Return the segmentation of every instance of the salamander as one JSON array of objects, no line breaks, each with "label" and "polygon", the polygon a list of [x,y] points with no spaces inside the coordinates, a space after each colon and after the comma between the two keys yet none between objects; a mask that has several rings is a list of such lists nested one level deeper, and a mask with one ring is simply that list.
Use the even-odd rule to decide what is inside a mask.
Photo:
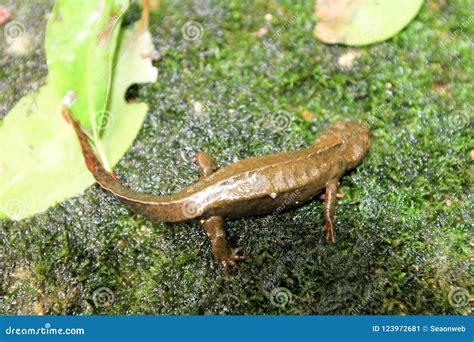
[{"label": "salamander", "polygon": [[213,256],[222,263],[226,276],[230,267],[241,269],[238,263],[247,258],[241,254],[241,248],[230,248],[223,225],[223,220],[279,212],[306,202],[321,194],[324,199],[324,227],[326,231],[326,240],[335,243],[333,223],[339,179],[349,170],[357,166],[362,160],[370,146],[369,133],[365,125],[353,122],[340,122],[329,127],[308,148],[298,151],[273,154],[245,159],[217,170],[211,156],[204,152],[198,152],[194,159],[201,173],[200,180],[172,195],[158,196],[137,192],[123,186],[113,172],[107,171],[97,157],[79,122],[70,115],[68,109],[64,109],[63,114],[72,125],[79,141],[86,165],[100,186],[126,204],[134,212],[142,215],[151,221],[176,222],[198,219],[211,240]]}]

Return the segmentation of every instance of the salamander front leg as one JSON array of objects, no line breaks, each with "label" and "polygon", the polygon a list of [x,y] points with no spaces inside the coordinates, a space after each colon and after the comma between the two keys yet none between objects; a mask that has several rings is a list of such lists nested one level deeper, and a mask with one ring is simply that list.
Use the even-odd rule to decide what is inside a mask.
[{"label": "salamander front leg", "polygon": [[202,222],[203,226],[211,240],[212,246],[212,250],[214,257],[222,263],[224,267],[224,273],[227,277],[228,273],[229,266],[236,268],[240,271],[241,269],[237,262],[247,259],[245,258],[247,257],[239,255],[242,247],[234,248],[230,248],[227,241],[225,231],[222,224],[224,220],[218,216],[213,216],[208,219]]},{"label": "salamander front leg", "polygon": [[[344,198],[344,194],[340,193],[337,193],[336,196],[337,200],[338,199]],[[319,198],[320,200],[324,201],[326,197],[326,194],[324,193],[320,195]]]},{"label": "salamander front leg", "polygon": [[326,230],[326,240],[335,243],[334,231],[333,226],[333,222],[336,205],[337,191],[337,186],[338,180],[330,180],[326,185],[325,199],[324,206],[324,227]]},{"label": "salamander front leg", "polygon": [[210,155],[204,152],[201,151],[196,154],[197,155],[193,158],[193,162],[197,164],[199,168],[202,177],[206,177],[213,173],[216,169],[217,167],[212,158]]}]

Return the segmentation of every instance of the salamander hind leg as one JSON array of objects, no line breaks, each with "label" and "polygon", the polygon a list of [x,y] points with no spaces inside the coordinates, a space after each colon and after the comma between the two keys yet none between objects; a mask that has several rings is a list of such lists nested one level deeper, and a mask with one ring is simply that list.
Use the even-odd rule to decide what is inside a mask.
[{"label": "salamander hind leg", "polygon": [[217,167],[212,158],[210,155],[204,152],[201,151],[196,154],[197,155],[193,158],[193,162],[197,164],[199,168],[202,177],[204,177],[208,176],[213,173],[216,169]]},{"label": "salamander hind leg", "polygon": [[326,185],[326,189],[324,201],[324,227],[326,231],[326,240],[335,243],[333,223],[336,205],[337,191],[337,186],[338,180],[330,180]]},{"label": "salamander hind leg", "polygon": [[224,273],[227,277],[228,273],[229,267],[234,267],[240,271],[241,269],[237,262],[247,259],[245,256],[240,255],[241,249],[240,247],[236,248],[230,248],[227,241],[225,231],[222,224],[224,220],[218,216],[213,216],[202,222],[203,226],[211,240],[212,246],[212,250],[214,257],[220,261],[224,267]]}]

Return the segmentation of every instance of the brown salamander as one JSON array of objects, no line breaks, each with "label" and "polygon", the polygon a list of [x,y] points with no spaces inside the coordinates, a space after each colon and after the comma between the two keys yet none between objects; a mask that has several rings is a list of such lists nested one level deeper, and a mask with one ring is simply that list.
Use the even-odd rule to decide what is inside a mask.
[{"label": "brown salamander", "polygon": [[79,123],[70,116],[66,108],[63,113],[68,121],[72,123],[80,143],[87,167],[101,187],[110,192],[136,212],[153,221],[176,222],[194,219],[199,219],[211,240],[213,254],[223,264],[226,275],[230,266],[239,269],[238,261],[246,259],[240,255],[241,248],[230,248],[223,227],[223,218],[234,218],[278,212],[310,200],[320,193],[324,195],[324,226],[326,230],[326,239],[335,242],[333,227],[338,182],[344,173],[360,164],[370,145],[368,130],[364,125],[352,122],[343,122],[335,124],[322,133],[312,146],[300,151],[274,154],[242,160],[216,171],[216,166],[210,156],[200,151],[195,158],[201,173],[201,180],[172,195],[158,196],[141,193],[125,188],[113,173],[106,171],[94,153],[86,135],[82,130]]}]

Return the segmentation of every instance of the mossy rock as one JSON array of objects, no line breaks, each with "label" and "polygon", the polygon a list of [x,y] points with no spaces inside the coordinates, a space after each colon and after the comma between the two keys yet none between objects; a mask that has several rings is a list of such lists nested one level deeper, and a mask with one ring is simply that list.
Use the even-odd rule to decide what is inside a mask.
[{"label": "mossy rock", "polygon": [[[131,213],[120,203],[97,186],[30,219],[19,222],[1,221],[2,274],[0,311],[8,314],[413,314],[468,314],[468,303],[453,302],[453,289],[460,288],[472,292],[470,256],[472,252],[472,108],[472,25],[462,25],[472,14],[465,2],[428,1],[416,19],[402,32],[387,42],[359,49],[325,45],[313,39],[313,7],[310,2],[270,1],[191,2],[165,1],[151,17],[151,31],[161,57],[157,83],[134,88],[140,100],[149,103],[151,109],[137,140],[115,170],[127,187],[156,194],[172,193],[198,179],[197,169],[190,161],[194,153],[202,149],[212,154],[220,166],[247,157],[307,146],[324,127],[339,120],[366,121],[370,126],[374,144],[363,163],[342,179],[340,189],[345,195],[338,205],[335,222],[337,245],[326,244],[322,230],[322,204],[319,200],[282,214],[227,221],[226,226],[232,245],[240,244],[251,259],[244,264],[244,272],[224,278],[221,266],[212,258],[208,239],[197,222],[174,224],[153,223]],[[38,87],[47,72],[42,47],[47,12],[51,11],[51,0],[16,9],[19,15],[40,38],[31,41],[33,53],[19,58],[3,57],[0,102],[10,108],[30,89]],[[181,27],[190,20],[202,24],[202,36],[196,40],[184,40]],[[277,305],[271,300],[277,288],[287,288],[287,304]],[[350,67],[339,65],[338,58],[356,50],[358,56]],[[264,26],[266,13],[274,15],[266,36],[251,35]],[[106,287],[114,296],[107,302],[98,302],[96,293]],[[139,6],[134,5],[125,22],[131,22],[139,16]],[[203,109],[200,115],[195,109],[199,101]]]}]

